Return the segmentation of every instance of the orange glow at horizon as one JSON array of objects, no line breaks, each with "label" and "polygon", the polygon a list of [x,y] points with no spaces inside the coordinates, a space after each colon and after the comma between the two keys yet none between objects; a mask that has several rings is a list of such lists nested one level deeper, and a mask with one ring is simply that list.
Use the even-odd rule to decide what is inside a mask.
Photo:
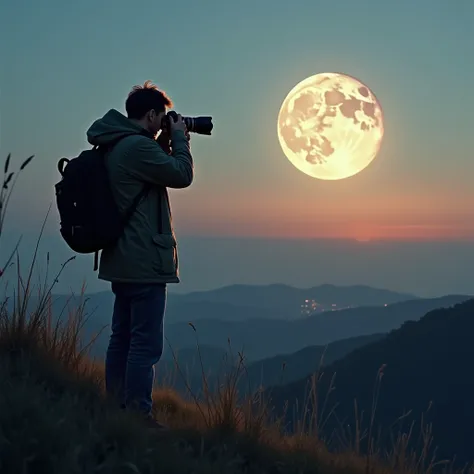
[{"label": "orange glow at horizon", "polygon": [[344,223],[328,225],[322,220],[319,225],[310,227],[305,225],[293,226],[289,229],[282,225],[273,225],[267,222],[251,222],[235,221],[231,224],[226,225],[215,219],[210,219],[205,223],[200,218],[199,223],[188,222],[188,225],[180,227],[181,231],[191,235],[230,237],[242,238],[249,237],[262,238],[274,240],[294,239],[301,240],[323,239],[346,240],[355,240],[361,242],[383,241],[474,241],[474,226],[467,227],[426,225],[413,226],[409,225],[387,226],[371,224],[365,226],[358,224]]},{"label": "orange glow at horizon", "polygon": [[307,200],[308,204],[301,206],[301,198],[281,196],[278,200],[256,193],[248,192],[237,200],[231,195],[217,199],[200,199],[195,202],[206,209],[205,214],[192,207],[183,198],[182,205],[179,199],[175,201],[176,214],[179,219],[179,231],[191,235],[209,235],[235,237],[253,237],[273,239],[351,239],[363,242],[378,240],[413,241],[454,240],[467,241],[474,240],[474,202],[460,201],[440,195],[434,197],[405,195],[385,195],[383,200],[360,199],[341,202],[343,198],[325,201],[323,206],[312,205],[311,200]]}]

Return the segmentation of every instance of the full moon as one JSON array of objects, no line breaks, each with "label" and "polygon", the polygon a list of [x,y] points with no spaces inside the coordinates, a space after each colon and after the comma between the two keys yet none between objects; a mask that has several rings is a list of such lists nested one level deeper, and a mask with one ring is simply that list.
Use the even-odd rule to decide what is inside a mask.
[{"label": "full moon", "polygon": [[382,109],[376,97],[368,87],[353,77],[338,73],[322,73],[307,78],[299,83],[289,92],[280,109],[278,120],[278,138],[283,151],[291,163],[301,171],[312,177],[325,180],[337,180],[351,177],[366,168],[373,160],[379,151],[384,132]]}]

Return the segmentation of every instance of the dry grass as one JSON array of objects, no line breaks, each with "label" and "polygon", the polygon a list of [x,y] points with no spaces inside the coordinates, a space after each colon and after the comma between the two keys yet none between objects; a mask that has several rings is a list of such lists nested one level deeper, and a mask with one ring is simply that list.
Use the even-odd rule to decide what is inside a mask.
[{"label": "dry grass", "polygon": [[[346,449],[339,453],[329,453],[320,437],[321,428],[332,412],[328,403],[328,393],[321,401],[318,397],[318,384],[322,373],[313,375],[296,433],[290,436],[282,433],[281,420],[273,419],[269,401],[263,396],[263,392],[238,394],[237,383],[246,373],[244,359],[241,353],[214,390],[208,386],[203,366],[203,396],[198,398],[192,392],[186,401],[170,389],[162,388],[154,393],[154,416],[169,425],[170,430],[161,434],[149,432],[138,418],[117,408],[104,396],[103,367],[88,358],[88,345],[81,345],[81,331],[87,319],[86,300],[56,321],[52,313],[52,291],[61,273],[62,267],[49,285],[47,276],[40,285],[32,285],[32,277],[38,251],[37,247],[25,279],[22,277],[17,247],[8,257],[2,273],[4,280],[7,267],[16,269],[13,306],[5,301],[0,310],[0,378],[2,385],[0,392],[0,472],[32,474],[119,473],[203,473],[361,474],[454,472],[448,464],[438,464],[429,455],[432,440],[429,426],[424,429],[424,441],[418,453],[410,452],[407,447],[410,433],[400,433],[390,454],[377,450],[377,440],[373,429],[383,368],[378,375],[374,390],[374,403],[368,428],[364,430],[358,416],[355,433],[340,433]],[[4,190],[0,196],[2,208],[0,224],[0,237],[11,186],[15,181],[8,171],[9,157],[5,169]],[[364,456],[359,447],[363,439],[368,439],[369,451]],[[36,295],[35,304],[31,305],[31,295]],[[177,366],[179,377],[184,375]]]}]

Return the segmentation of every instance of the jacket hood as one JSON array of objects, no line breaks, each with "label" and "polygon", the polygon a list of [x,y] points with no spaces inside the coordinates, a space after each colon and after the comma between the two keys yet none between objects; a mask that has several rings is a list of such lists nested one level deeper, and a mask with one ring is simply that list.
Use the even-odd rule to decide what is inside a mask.
[{"label": "jacket hood", "polygon": [[120,139],[130,135],[140,134],[152,136],[144,128],[130,120],[117,110],[111,109],[101,118],[95,121],[87,131],[87,139],[90,144],[96,146],[105,146]]}]

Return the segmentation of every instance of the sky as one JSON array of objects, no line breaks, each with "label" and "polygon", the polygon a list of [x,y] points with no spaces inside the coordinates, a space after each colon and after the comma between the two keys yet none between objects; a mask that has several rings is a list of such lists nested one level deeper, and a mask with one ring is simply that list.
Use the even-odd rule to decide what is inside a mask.
[{"label": "sky", "polygon": [[[474,49],[474,3],[464,0],[454,3],[435,0],[364,1],[268,0],[133,3],[122,0],[43,1],[3,0],[0,5],[0,157],[12,152],[15,165],[34,152],[36,158],[24,172],[11,205],[8,232],[35,235],[54,197],[53,184],[59,179],[55,164],[62,156],[75,156],[87,145],[85,132],[92,122],[113,107],[123,112],[125,99],[132,86],[150,79],[172,96],[177,111],[185,115],[213,115],[213,136],[193,136],[191,144],[195,162],[195,180],[191,188],[170,192],[178,237],[195,243],[183,249],[191,261],[202,239],[285,242],[287,250],[303,239],[345,239],[365,244],[382,239],[408,249],[397,258],[418,269],[416,249],[420,243],[441,242],[448,262],[463,249],[462,264],[474,251],[474,163],[471,150],[474,102],[472,83],[474,63],[468,59]],[[322,72],[341,72],[358,78],[374,92],[383,107],[385,135],[378,156],[363,172],[341,181],[319,181],[296,170],[282,152],[277,138],[277,117],[282,102],[289,91],[304,78]],[[298,269],[287,252],[258,263],[269,268],[258,281],[283,280],[298,281]],[[247,276],[234,270],[247,245],[240,245],[227,255],[230,269],[208,285],[245,280]],[[57,213],[53,207],[45,234],[46,244],[62,254],[66,251],[58,240]],[[426,293],[461,288],[452,282],[443,286],[434,282],[423,289]],[[379,282],[378,273],[368,271],[350,279]],[[284,261],[289,272],[275,277],[274,259]],[[186,288],[198,288],[199,275],[190,269]],[[331,278],[335,281],[347,281],[348,270],[342,270]],[[325,278],[315,270],[307,282]],[[404,287],[403,280],[388,280],[387,284]],[[356,245],[353,257],[361,256]]]}]

